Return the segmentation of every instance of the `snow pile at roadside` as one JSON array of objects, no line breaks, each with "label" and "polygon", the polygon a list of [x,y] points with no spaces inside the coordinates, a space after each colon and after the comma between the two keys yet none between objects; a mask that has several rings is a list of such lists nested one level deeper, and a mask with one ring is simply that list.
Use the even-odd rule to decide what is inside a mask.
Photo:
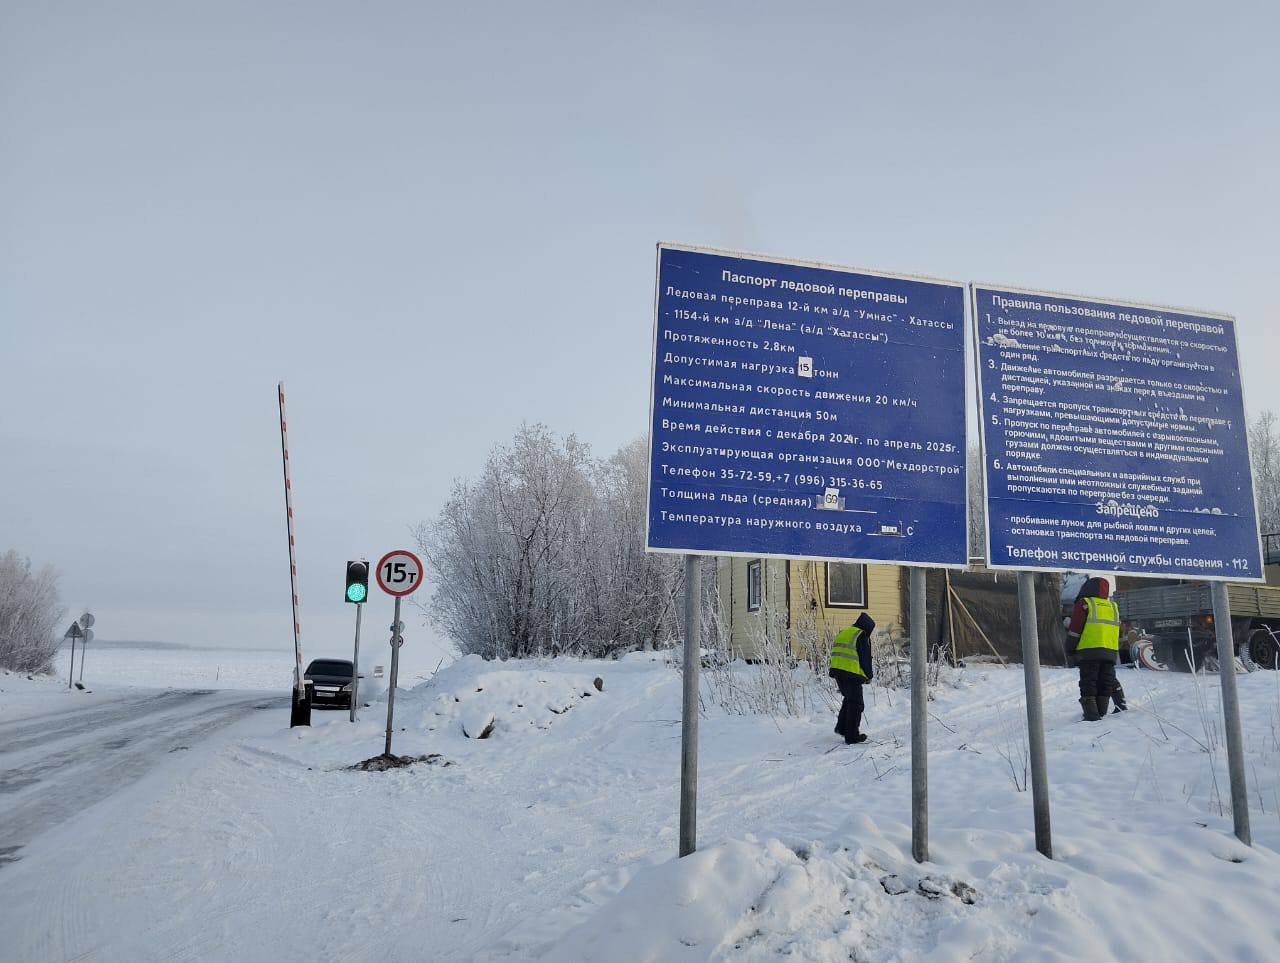
[{"label": "snow pile at roadside", "polygon": [[591,672],[563,671],[576,663],[567,662],[560,665],[519,663],[516,668],[505,668],[503,663],[486,662],[473,654],[462,659],[438,673],[432,680],[412,690],[407,699],[419,704],[428,698],[419,723],[431,731],[460,731],[469,738],[506,738],[532,730],[545,731],[560,717],[579,706],[583,701],[603,694],[594,683],[600,676]]},{"label": "snow pile at roadside", "polygon": [[[609,893],[586,894],[556,922],[560,935],[543,939],[526,928],[495,947],[494,959],[529,955],[552,960],[753,960],[785,955],[804,960],[1009,960],[1204,959],[1271,960],[1280,958],[1280,923],[1274,893],[1280,870],[1277,776],[1280,771],[1280,676],[1262,672],[1240,677],[1255,846],[1251,850],[1230,836],[1230,814],[1216,683],[1212,677],[1124,672],[1132,710],[1095,724],[1079,722],[1074,673],[1048,669],[1045,678],[1055,861],[1034,851],[1020,672],[999,670],[976,674],[971,691],[938,689],[930,710],[930,862],[918,866],[910,857],[909,696],[868,708],[869,744],[829,749],[835,740],[796,738],[829,718],[780,722],[779,748],[746,752],[750,719],[708,718],[703,725],[703,756],[730,737],[738,744],[735,793],[711,782],[724,768],[703,765],[698,853],[636,870]],[[780,791],[780,805],[758,806]]]},{"label": "snow pile at roadside", "polygon": [[[871,819],[862,817],[851,820],[834,840],[800,844],[748,835],[639,872],[615,899],[604,903],[539,958],[565,962],[589,960],[674,961],[795,959],[876,961],[939,960],[1272,959],[1260,946],[1275,946],[1280,937],[1271,892],[1280,869],[1280,857],[1203,829],[1181,832],[1170,838],[1142,837],[1111,845],[1066,846],[1067,857],[1053,863],[1027,852],[999,854],[994,848],[949,870],[935,863],[917,864],[883,835]],[[973,844],[1008,842],[974,833]]]},{"label": "snow pile at roadside", "polygon": [[[972,882],[937,870],[927,872],[888,848],[785,844],[776,838],[761,841],[749,835],[640,872],[624,892],[589,921],[568,934],[546,958],[553,960],[703,960],[711,958],[762,959],[786,955],[801,959],[869,959],[886,952],[914,956],[929,949],[939,932],[981,925],[988,930],[982,949],[1019,940],[1045,897],[1022,886],[994,883],[983,893]],[[863,819],[864,834],[883,844],[874,826]],[[995,915],[1007,918],[1007,926],[991,927]],[[978,908],[983,904],[999,906],[998,914]]]},{"label": "snow pile at roadside", "polygon": [[102,702],[109,697],[100,692],[95,693],[88,685],[85,689],[69,688],[67,676],[39,675],[0,670],[0,722],[13,721],[31,716],[64,711]]}]

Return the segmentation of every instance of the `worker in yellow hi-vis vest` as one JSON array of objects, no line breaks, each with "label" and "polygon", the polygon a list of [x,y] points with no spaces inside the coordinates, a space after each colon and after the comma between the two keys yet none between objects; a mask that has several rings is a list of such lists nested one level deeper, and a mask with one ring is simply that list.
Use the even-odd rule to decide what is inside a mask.
[{"label": "worker in yellow hi-vis vest", "polygon": [[864,709],[862,687],[873,676],[870,637],[875,627],[875,621],[865,612],[860,615],[853,625],[837,633],[832,646],[829,675],[835,680],[842,696],[842,701],[835,730],[849,744],[864,742],[868,737],[859,730]]},{"label": "worker in yellow hi-vis vest", "polygon": [[[1117,688],[1116,665],[1119,660],[1120,636],[1120,620],[1118,606],[1109,597],[1109,582],[1104,578],[1090,578],[1085,581],[1078,594],[1068,629],[1068,644],[1079,670],[1080,703],[1085,721],[1098,721],[1107,714],[1113,691]],[[1117,712],[1126,707],[1122,696],[1117,701]]]}]

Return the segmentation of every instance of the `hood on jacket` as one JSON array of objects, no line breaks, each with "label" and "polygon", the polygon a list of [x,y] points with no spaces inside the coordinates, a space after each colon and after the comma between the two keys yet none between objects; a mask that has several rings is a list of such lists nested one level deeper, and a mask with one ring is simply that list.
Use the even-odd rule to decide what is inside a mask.
[{"label": "hood on jacket", "polygon": [[854,624],[866,634],[869,636],[876,626],[875,621],[866,612],[862,612],[858,617]]},{"label": "hood on jacket", "polygon": [[1091,597],[1103,599],[1109,598],[1110,587],[1107,579],[1102,577],[1088,578],[1081,587],[1076,597],[1077,601],[1086,597]]}]

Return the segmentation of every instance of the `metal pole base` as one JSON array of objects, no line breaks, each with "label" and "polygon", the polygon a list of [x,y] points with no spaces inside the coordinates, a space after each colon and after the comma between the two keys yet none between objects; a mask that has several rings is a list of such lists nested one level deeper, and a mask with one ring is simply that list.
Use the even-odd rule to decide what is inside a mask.
[{"label": "metal pole base", "polygon": [[921,863],[929,861],[928,827],[927,748],[927,632],[926,571],[919,567],[910,569],[911,689],[911,725],[912,849],[914,861]]},{"label": "metal pole base", "polygon": [[1234,832],[1237,838],[1246,845],[1252,845],[1241,723],[1237,687],[1234,644],[1228,591],[1224,582],[1213,582],[1211,593],[1213,607],[1229,772]]},{"label": "metal pole base", "polygon": [[292,697],[290,727],[305,726],[311,726],[311,708],[312,704],[311,695],[312,691],[309,683],[304,689],[303,695],[299,697],[297,687],[292,688]]},{"label": "metal pole base", "polygon": [[685,555],[685,632],[683,666],[681,784],[679,826],[679,856],[683,857],[696,851],[697,771],[698,735],[701,605],[701,558],[696,555]]},{"label": "metal pole base", "polygon": [[1018,595],[1027,715],[1028,741],[1031,776],[1036,848],[1046,858],[1053,859],[1049,790],[1048,784],[1040,672],[1039,646],[1034,574],[1021,570],[1018,574]]}]

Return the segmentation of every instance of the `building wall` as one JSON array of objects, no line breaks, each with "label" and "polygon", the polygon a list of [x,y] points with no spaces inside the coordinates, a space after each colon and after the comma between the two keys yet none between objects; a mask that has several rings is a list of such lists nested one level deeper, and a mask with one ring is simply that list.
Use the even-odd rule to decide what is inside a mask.
[{"label": "building wall", "polygon": [[893,635],[902,635],[906,620],[902,605],[902,582],[907,570],[900,566],[884,564],[865,565],[866,606],[861,608],[828,605],[825,562],[791,561],[792,579],[793,647],[799,648],[801,636],[810,628],[803,612],[810,611],[817,634],[828,639],[849,626],[865,611],[874,619],[878,629]]},{"label": "building wall", "polygon": [[730,633],[730,643],[735,655],[750,659],[759,659],[766,639],[781,642],[786,638],[789,622],[787,583],[788,571],[786,563],[778,559],[760,559],[762,594],[760,607],[754,611],[748,610],[747,571],[752,559],[735,557],[723,557],[717,560],[723,628]]},{"label": "building wall", "polygon": [[865,610],[876,620],[878,628],[893,634],[902,634],[905,622],[901,586],[906,569],[893,565],[866,565],[866,608],[833,607],[827,604],[825,563],[771,559],[761,559],[763,595],[761,608],[754,613],[747,610],[747,570],[751,558],[719,558],[717,568],[722,621],[735,655],[750,659],[761,658],[762,640],[788,641],[793,654],[800,657],[804,637],[816,629],[819,636],[828,639],[852,623]]}]

